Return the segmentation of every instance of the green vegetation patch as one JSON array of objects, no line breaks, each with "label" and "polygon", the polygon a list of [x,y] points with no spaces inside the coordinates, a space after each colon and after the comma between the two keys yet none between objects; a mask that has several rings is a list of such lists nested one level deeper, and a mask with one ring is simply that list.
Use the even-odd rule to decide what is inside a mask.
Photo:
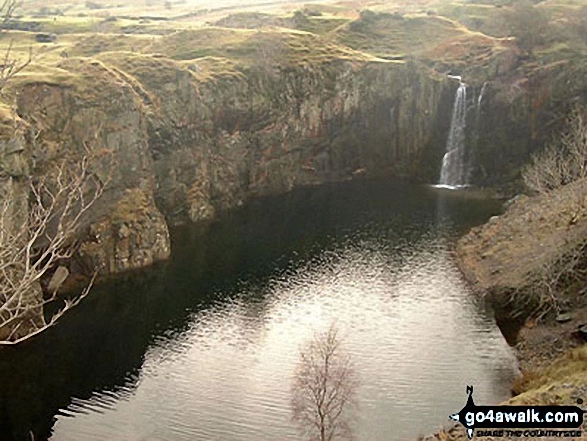
[{"label": "green vegetation patch", "polygon": [[11,96],[15,95],[17,91],[26,85],[37,84],[43,84],[51,86],[73,87],[79,79],[76,73],[62,67],[33,63],[15,77],[8,85],[7,89],[3,90],[7,96]]},{"label": "green vegetation patch", "polygon": [[308,12],[296,11],[292,17],[290,27],[295,29],[313,33],[319,35],[323,35],[333,31],[345,24],[350,22],[350,19],[343,17],[328,14],[312,15],[312,10],[304,10]]},{"label": "green vegetation patch", "polygon": [[[149,55],[126,52],[112,52],[102,54],[98,57],[107,66],[116,69],[117,73],[121,74],[126,82],[134,86],[135,91],[146,89],[152,91],[160,91],[167,83],[175,83],[177,80],[177,75],[181,68],[175,61],[162,55]],[[147,92],[139,93],[147,98],[151,101]]]},{"label": "green vegetation patch", "polygon": [[256,12],[243,12],[231,14],[215,22],[215,26],[230,28],[253,29],[257,29],[265,27],[291,27],[291,20],[289,20],[285,17],[272,14]]},{"label": "green vegetation patch", "polygon": [[256,32],[252,30],[233,29],[214,27],[209,27],[200,29],[181,31],[160,38],[153,44],[152,48],[154,52],[164,53],[171,58],[181,60],[189,60],[201,57],[210,56],[215,56],[226,57],[231,50],[235,51],[244,44],[248,38]]},{"label": "green vegetation patch", "polygon": [[501,16],[502,12],[502,8],[491,4],[480,4],[468,3],[448,2],[446,3],[441,3],[436,10],[436,13],[456,21],[472,30],[481,32],[494,37],[506,37],[508,34],[505,24]]},{"label": "green vegetation patch", "polygon": [[98,59],[81,58],[71,58],[64,60],[55,67],[59,69],[70,73],[67,83],[61,85],[73,87],[77,96],[84,101],[84,105],[103,105],[103,103],[114,103],[119,96],[123,93],[123,88],[126,84],[121,80],[119,76]]},{"label": "green vegetation patch", "polygon": [[215,81],[226,77],[237,78],[243,78],[243,74],[237,69],[237,63],[233,60],[221,57],[202,57],[195,60],[188,60],[179,62],[179,65],[184,67],[189,70],[196,79],[201,82],[210,81]]},{"label": "green vegetation patch", "polygon": [[74,56],[93,56],[102,52],[124,51],[133,52],[140,52],[152,44],[153,37],[131,35],[109,34],[97,34],[83,38],[70,49],[68,50],[68,54]]},{"label": "green vegetation patch", "polygon": [[192,31],[184,31],[160,38],[151,48],[155,51],[165,53],[172,58],[179,60],[192,60],[204,57],[215,57],[233,60],[242,67],[248,67],[261,64],[274,63],[278,65],[295,65],[324,62],[338,59],[355,60],[373,60],[374,57],[337,44],[329,40],[311,33],[287,29],[248,30],[242,29],[232,29],[211,27]]},{"label": "green vegetation patch", "polygon": [[502,40],[493,38],[480,33],[472,33],[454,38],[441,43],[423,54],[423,58],[432,64],[436,70],[441,72],[452,70],[468,74],[467,78],[476,77],[473,73],[480,71],[482,74],[489,75],[495,71],[494,64],[498,62],[499,56],[511,50]]},{"label": "green vegetation patch", "polygon": [[467,30],[452,21],[442,17],[425,15],[405,16],[400,14],[378,13],[370,11],[363,11],[359,19],[337,29],[333,34],[333,38],[340,43],[355,49],[372,53],[377,56],[385,58],[403,56],[420,52],[430,48],[444,41],[466,34]]}]

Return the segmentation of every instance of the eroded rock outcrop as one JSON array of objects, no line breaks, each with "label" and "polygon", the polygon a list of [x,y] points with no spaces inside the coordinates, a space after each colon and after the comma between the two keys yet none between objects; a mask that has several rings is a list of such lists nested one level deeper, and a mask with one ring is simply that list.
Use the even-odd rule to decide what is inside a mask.
[{"label": "eroded rock outcrop", "polygon": [[154,201],[140,189],[127,189],[119,200],[114,203],[109,214],[89,226],[88,237],[81,245],[79,251],[79,261],[86,271],[90,272],[94,269],[98,270],[105,274],[114,274],[151,265],[155,262],[169,258],[170,252],[169,232],[164,218],[155,206]]}]

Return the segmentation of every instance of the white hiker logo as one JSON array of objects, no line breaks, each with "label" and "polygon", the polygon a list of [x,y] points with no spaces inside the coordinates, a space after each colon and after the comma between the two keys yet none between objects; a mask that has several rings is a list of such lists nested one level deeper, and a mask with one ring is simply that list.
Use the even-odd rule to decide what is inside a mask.
[{"label": "white hiker logo", "polygon": [[467,386],[466,390],[468,395],[467,403],[460,412],[451,415],[448,417],[454,421],[459,422],[465,426],[467,431],[467,435],[470,440],[473,436],[474,432],[474,420],[472,425],[469,426],[466,416],[466,414],[470,412],[474,412],[476,407],[474,403],[472,395],[473,393],[473,386]]},{"label": "white hiker logo", "polygon": [[563,434],[581,432],[579,431],[529,430],[522,429],[550,429],[554,428],[567,429],[574,429],[580,427],[583,421],[583,410],[577,406],[559,405],[537,406],[476,406],[473,399],[473,386],[467,386],[466,390],[468,395],[467,403],[458,413],[452,414],[449,418],[462,424],[465,428],[469,439],[473,437],[476,429],[513,429],[505,431],[508,436],[561,436],[559,432]]}]

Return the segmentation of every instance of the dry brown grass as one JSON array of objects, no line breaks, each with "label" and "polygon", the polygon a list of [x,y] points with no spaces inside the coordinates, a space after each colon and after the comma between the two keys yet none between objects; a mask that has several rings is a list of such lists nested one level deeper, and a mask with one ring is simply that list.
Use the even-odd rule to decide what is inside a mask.
[{"label": "dry brown grass", "polygon": [[507,403],[512,405],[527,404],[575,404],[578,397],[585,401],[587,397],[587,344],[573,350],[554,361],[551,365],[535,371],[525,373],[524,379],[520,383],[521,393],[508,401]]}]

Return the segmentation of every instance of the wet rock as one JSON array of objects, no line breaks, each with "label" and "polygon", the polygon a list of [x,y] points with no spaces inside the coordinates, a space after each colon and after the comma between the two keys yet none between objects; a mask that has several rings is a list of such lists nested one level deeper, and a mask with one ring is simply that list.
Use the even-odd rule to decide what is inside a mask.
[{"label": "wet rock", "polygon": [[[68,145],[68,160],[75,161],[90,148],[93,157],[92,172],[101,182],[108,182],[107,195],[99,200],[89,214],[89,234],[79,252],[88,264],[86,274],[95,262],[107,274],[135,268],[167,256],[169,250],[167,225],[210,220],[219,211],[237,207],[252,197],[283,193],[297,187],[348,179],[367,170],[371,173],[387,172],[431,179],[438,170],[435,149],[429,148],[442,129],[436,122],[452,104],[452,93],[447,80],[434,78],[412,65],[384,62],[339,60],[314,66],[294,65],[274,70],[274,75],[261,75],[253,69],[245,74],[224,60],[193,61],[189,68],[164,56],[141,56],[141,63],[128,63],[122,54],[115,54],[107,60],[64,58],[59,65],[74,83],[26,83],[18,93],[17,110],[38,136],[30,154],[40,165],[50,163],[58,151],[57,145]],[[118,218],[111,213],[120,211],[120,196],[129,192],[140,192],[138,208],[127,207],[126,214]],[[21,164],[1,165],[4,170],[14,169]],[[217,75],[193,75],[215,71]]]}]

